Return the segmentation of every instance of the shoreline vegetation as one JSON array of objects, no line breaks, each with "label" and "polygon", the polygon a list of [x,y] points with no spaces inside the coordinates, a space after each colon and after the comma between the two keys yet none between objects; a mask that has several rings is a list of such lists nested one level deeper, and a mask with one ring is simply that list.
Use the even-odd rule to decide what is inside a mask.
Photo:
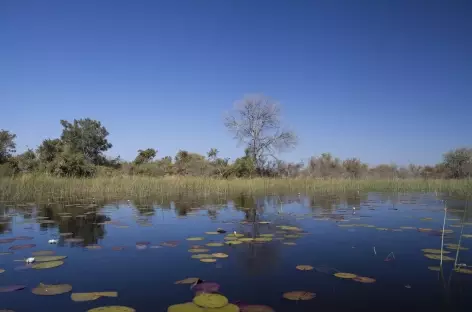
[{"label": "shoreline vegetation", "polygon": [[218,149],[212,148],[204,155],[181,149],[173,156],[158,157],[158,150],[150,147],[138,150],[135,159],[131,161],[110,157],[105,154],[113,145],[108,141],[109,133],[100,121],[87,118],[70,121],[61,120],[62,131],[59,137],[44,139],[36,149],[29,149],[20,154],[16,153],[16,135],[8,130],[0,130],[0,199],[29,200],[33,198],[93,198],[151,196],[163,196],[179,194],[197,194],[201,196],[237,194],[265,194],[287,192],[306,194],[315,192],[388,191],[452,192],[463,195],[472,194],[472,148],[458,148],[445,153],[441,162],[435,165],[415,165],[399,166],[393,163],[370,166],[357,158],[340,159],[328,153],[313,156],[302,162],[287,162],[279,158],[281,153],[295,148],[298,140],[296,134],[282,127],[278,104],[272,99],[262,95],[250,95],[235,103],[234,109],[226,118],[224,124],[227,129],[244,149],[244,153],[235,159],[221,158]]},{"label": "shoreline vegetation", "polygon": [[472,179],[463,179],[459,180],[449,179],[393,179],[389,180],[365,179],[325,179],[303,178],[269,178],[265,177],[248,179],[246,178],[222,179],[207,177],[165,177],[159,178],[139,176],[126,176],[83,178],[64,178],[42,175],[22,175],[22,176],[0,179],[0,201],[40,201],[45,202],[83,200],[122,200],[138,198],[160,198],[176,196],[219,197],[228,197],[238,195],[250,196],[255,195],[291,195],[299,193],[303,195],[339,193],[370,192],[411,192],[451,194],[462,197],[468,197],[472,195]]}]

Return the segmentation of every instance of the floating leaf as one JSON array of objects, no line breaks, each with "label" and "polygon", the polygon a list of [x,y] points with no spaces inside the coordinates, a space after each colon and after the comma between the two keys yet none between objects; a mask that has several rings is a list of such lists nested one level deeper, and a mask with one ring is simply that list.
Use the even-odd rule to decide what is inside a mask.
[{"label": "floating leaf", "polygon": [[60,233],[59,236],[64,237],[71,236],[74,234],[70,232],[65,232],[67,233]]},{"label": "floating leaf", "polygon": [[315,268],[309,265],[298,265],[297,264],[296,269],[303,271],[309,271],[314,269]]},{"label": "floating leaf", "polygon": [[428,269],[432,271],[439,271],[442,269],[438,266],[428,266]]},{"label": "floating leaf", "polygon": [[113,251],[120,251],[126,248],[123,246],[115,246],[111,248]]},{"label": "floating leaf", "polygon": [[[424,256],[430,259],[436,260],[440,260],[441,259],[441,255],[439,254],[424,254]],[[455,259],[448,256],[442,256],[443,261],[451,261],[455,260]]]},{"label": "floating leaf", "polygon": [[276,312],[271,307],[263,305],[240,305],[239,308],[240,308],[240,312]]},{"label": "floating leaf", "polygon": [[197,248],[195,249],[189,249],[188,252],[195,253],[199,253],[208,252],[209,250],[210,249]]},{"label": "floating leaf", "polygon": [[226,244],[231,245],[237,245],[242,243],[242,241],[236,240],[232,241],[229,241],[225,242]]},{"label": "floating leaf", "polygon": [[472,270],[471,269],[463,268],[459,268],[455,270],[456,272],[466,274],[472,274]]},{"label": "floating leaf", "polygon": [[50,261],[48,262],[43,262],[35,264],[32,265],[32,268],[37,269],[48,269],[57,267],[62,265],[65,263],[62,261]]},{"label": "floating leaf", "polygon": [[10,247],[9,249],[12,250],[20,250],[25,249],[32,248],[36,246],[36,244],[26,244],[22,245],[15,245]]},{"label": "floating leaf", "polygon": [[202,282],[204,283],[197,284],[194,286],[192,288],[193,291],[203,293],[211,293],[218,292],[220,286],[218,283],[212,282]]},{"label": "floating leaf", "polygon": [[232,237],[226,236],[228,237],[224,237],[224,240],[231,241],[238,240],[238,238],[236,237]]},{"label": "floating leaf", "polygon": [[205,234],[210,235],[217,235],[221,233],[214,231],[216,232],[210,232],[212,231],[208,232],[205,232]]},{"label": "floating leaf", "polygon": [[421,232],[430,232],[433,230],[429,228],[418,228],[418,231]]},{"label": "floating leaf", "polygon": [[351,273],[347,273],[339,272],[337,273],[336,273],[333,275],[339,278],[346,279],[352,279],[357,277],[357,275]]},{"label": "floating leaf", "polygon": [[[189,303],[177,304],[168,307],[167,312],[205,312],[210,310],[208,309],[202,308],[192,302],[187,302]],[[218,312],[240,312],[240,310],[237,305],[231,304],[227,304],[226,306],[219,308],[215,309],[211,309],[211,311]]]},{"label": "floating leaf", "polygon": [[228,256],[227,254],[223,253],[213,253],[212,256],[216,258],[227,258]]},{"label": "floating leaf", "polygon": [[89,312],[136,312],[136,310],[132,308],[124,306],[106,306],[104,307],[99,307],[88,310],[86,311]]},{"label": "floating leaf", "polygon": [[95,300],[101,297],[117,297],[119,293],[115,292],[92,292],[90,293],[72,293],[71,295],[71,299],[76,302],[91,301]]},{"label": "floating leaf", "polygon": [[102,246],[98,245],[86,245],[85,248],[87,248],[89,250],[98,250],[102,249]]},{"label": "floating leaf", "polygon": [[190,237],[186,239],[189,241],[200,241],[205,239],[202,237]]},{"label": "floating leaf", "polygon": [[286,238],[292,238],[297,239],[295,238],[299,238],[302,236],[295,234],[288,234],[283,236]]},{"label": "floating leaf", "polygon": [[302,300],[310,300],[316,297],[316,294],[311,292],[301,291],[294,291],[290,292],[287,292],[283,294],[283,296],[285,299],[297,301]]},{"label": "floating leaf", "polygon": [[11,286],[6,286],[0,287],[0,293],[11,292],[17,291],[26,288],[26,286],[22,285],[9,285]]},{"label": "floating leaf", "polygon": [[294,242],[283,242],[284,245],[288,245],[293,246],[297,244]]},{"label": "floating leaf", "polygon": [[298,228],[299,227],[289,226],[276,226],[279,228],[286,231],[302,231],[302,229]]},{"label": "floating leaf", "polygon": [[55,261],[62,260],[68,257],[66,256],[37,256],[36,258],[35,256],[35,261],[38,262],[44,262]]},{"label": "floating leaf", "polygon": [[[440,230],[441,233],[450,234],[454,232],[455,231],[448,229],[444,229],[446,230]],[[470,236],[471,238],[472,236],[472,235]]]},{"label": "floating leaf", "polygon": [[77,237],[75,238],[70,238],[64,239],[64,242],[69,243],[81,243],[85,240],[83,238],[79,238]]},{"label": "floating leaf", "polygon": [[[421,250],[425,253],[436,254],[441,254],[441,250],[439,249],[423,249]],[[449,254],[450,252],[451,251],[447,251],[443,250],[442,253],[445,254]]]},{"label": "floating leaf", "polygon": [[412,230],[416,230],[416,227],[407,226],[403,226],[399,228],[402,228],[400,229]]},{"label": "floating leaf", "polygon": [[0,252],[0,255],[10,255],[14,253],[11,252]]},{"label": "floating leaf", "polygon": [[212,258],[203,258],[199,260],[202,262],[209,263],[217,262],[216,261],[216,259]]},{"label": "floating leaf", "polygon": [[460,225],[449,225],[450,227],[459,228],[462,226]]},{"label": "floating leaf", "polygon": [[268,242],[272,241],[272,238],[270,237],[258,237],[253,240],[256,242]]},{"label": "floating leaf", "polygon": [[269,224],[272,222],[266,221],[260,221],[257,223],[262,224]]},{"label": "floating leaf", "polygon": [[169,247],[175,247],[177,246],[179,242],[177,241],[169,241],[161,243],[162,246]]},{"label": "floating leaf", "polygon": [[225,245],[222,243],[218,243],[214,242],[212,243],[207,243],[206,246],[211,247],[220,247]]},{"label": "floating leaf", "polygon": [[272,237],[275,235],[273,234],[261,234],[258,236],[263,237]]},{"label": "floating leaf", "polygon": [[201,245],[193,245],[189,248],[192,249],[198,249],[205,248],[205,246]]},{"label": "floating leaf", "polygon": [[31,240],[34,238],[30,236],[19,236],[14,238],[16,240]]},{"label": "floating leaf", "polygon": [[41,283],[37,286],[37,287],[32,289],[32,293],[38,295],[57,295],[66,293],[71,291],[72,290],[72,286],[68,284],[61,284],[49,285]]},{"label": "floating leaf", "polygon": [[246,237],[241,238],[237,239],[242,242],[251,242],[255,240],[252,238]]},{"label": "floating leaf", "polygon": [[383,228],[380,227],[376,228],[377,230],[382,231],[386,231],[390,230],[387,228]]},{"label": "floating leaf", "polygon": [[180,280],[175,282],[174,284],[193,284],[199,281],[201,279],[197,278],[185,278],[187,279]]},{"label": "floating leaf", "polygon": [[235,233],[237,234],[231,233],[233,234],[229,234],[225,237],[234,237],[238,238],[240,237],[244,237],[244,236],[243,234]]},{"label": "floating leaf", "polygon": [[195,259],[199,259],[212,258],[212,255],[210,254],[194,254],[196,255],[192,255],[191,258]]},{"label": "floating leaf", "polygon": [[425,218],[421,218],[420,221],[430,221],[434,219],[430,217],[423,217]]},{"label": "floating leaf", "polygon": [[460,250],[469,250],[469,248],[460,246],[460,248],[458,244],[445,244],[445,246],[447,249],[451,249],[456,250],[458,247],[459,249]]},{"label": "floating leaf", "polygon": [[198,295],[194,297],[193,302],[194,303],[198,306],[205,308],[220,308],[226,306],[228,303],[228,299],[222,295],[218,294],[212,294],[204,293]]},{"label": "floating leaf", "polygon": [[354,281],[362,283],[372,283],[376,282],[376,280],[372,278],[359,276],[355,276],[357,277],[353,278]]},{"label": "floating leaf", "polygon": [[465,238],[472,238],[472,234],[463,234],[462,236]]},{"label": "floating leaf", "polygon": [[52,255],[56,252],[52,251],[44,250],[45,251],[40,251],[32,252],[32,255],[35,256],[47,256]]}]

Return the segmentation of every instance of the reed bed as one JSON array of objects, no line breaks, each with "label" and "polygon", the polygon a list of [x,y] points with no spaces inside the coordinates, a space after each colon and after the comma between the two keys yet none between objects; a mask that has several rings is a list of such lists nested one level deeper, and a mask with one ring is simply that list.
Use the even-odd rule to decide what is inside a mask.
[{"label": "reed bed", "polygon": [[429,192],[448,193],[461,196],[472,196],[472,180],[417,180],[413,179],[399,180],[358,180],[336,179],[284,178],[222,179],[199,177],[166,177],[160,178],[136,176],[103,177],[91,178],[60,178],[42,175],[25,175],[20,177],[0,179],[0,200],[6,200],[17,201],[75,199],[93,198],[98,199],[122,199],[161,196],[189,195],[202,197],[213,196],[228,196],[238,194],[254,195],[277,194],[302,194],[325,193],[381,191],[396,192]]}]

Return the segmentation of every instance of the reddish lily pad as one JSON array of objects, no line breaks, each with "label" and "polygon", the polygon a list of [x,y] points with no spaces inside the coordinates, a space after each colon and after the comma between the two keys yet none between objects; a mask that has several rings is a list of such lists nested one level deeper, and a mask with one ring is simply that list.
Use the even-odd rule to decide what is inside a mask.
[{"label": "reddish lily pad", "polygon": [[24,289],[27,286],[23,285],[9,285],[11,286],[6,286],[0,287],[0,293],[8,292],[12,292]]},{"label": "reddish lily pad", "polygon": [[13,238],[8,238],[6,239],[0,239],[0,244],[5,244],[14,242],[16,240]]},{"label": "reddish lily pad", "polygon": [[36,244],[25,244],[23,245],[15,245],[10,247],[9,249],[12,250],[18,250],[32,248],[36,246]]},{"label": "reddish lily pad", "polygon": [[196,285],[192,287],[192,290],[196,292],[207,293],[211,293],[218,292],[220,286],[218,283],[212,282],[202,282],[204,283],[196,284]]}]

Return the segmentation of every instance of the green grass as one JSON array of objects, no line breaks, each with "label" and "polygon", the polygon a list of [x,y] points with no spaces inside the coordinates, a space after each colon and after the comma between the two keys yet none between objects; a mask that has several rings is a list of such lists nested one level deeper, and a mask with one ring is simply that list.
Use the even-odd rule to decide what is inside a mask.
[{"label": "green grass", "polygon": [[74,178],[60,178],[37,175],[27,175],[14,178],[0,178],[0,199],[14,201],[29,201],[36,200],[47,201],[89,199],[120,199],[182,195],[201,196],[229,196],[243,193],[249,195],[280,194],[292,194],[300,192],[302,194],[350,192],[355,191],[422,192],[434,192],[449,193],[461,196],[472,196],[472,180],[325,180],[297,178],[289,179],[256,178],[252,179],[239,179],[223,180],[211,178],[195,177],[173,177],[157,178],[134,176],[110,177],[100,177],[88,179]]}]

